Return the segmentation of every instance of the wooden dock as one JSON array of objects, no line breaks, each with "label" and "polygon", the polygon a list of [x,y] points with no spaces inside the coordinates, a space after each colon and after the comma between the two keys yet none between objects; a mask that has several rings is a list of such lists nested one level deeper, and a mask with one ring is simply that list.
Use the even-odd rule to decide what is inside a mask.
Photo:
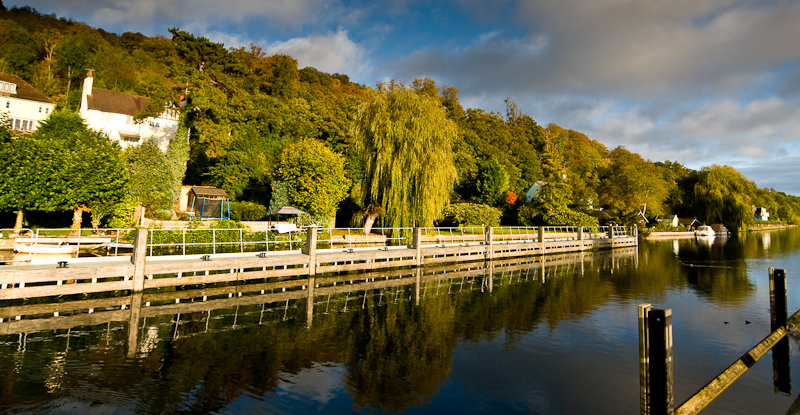
[{"label": "wooden dock", "polygon": [[292,277],[311,277],[322,274],[422,266],[448,263],[489,260],[637,246],[637,233],[617,232],[612,228],[604,235],[586,232],[581,227],[572,232],[545,232],[544,227],[538,227],[538,234],[514,235],[513,239],[506,234],[495,235],[494,228],[487,227],[479,240],[455,243],[431,243],[430,238],[424,238],[421,228],[414,228],[412,245],[396,246],[317,249],[317,228],[306,228],[306,250],[194,255],[148,256],[148,229],[136,229],[133,257],[83,258],[53,264],[0,266],[0,300],[5,300],[62,295],[127,290],[135,292],[166,287],[187,286]]}]

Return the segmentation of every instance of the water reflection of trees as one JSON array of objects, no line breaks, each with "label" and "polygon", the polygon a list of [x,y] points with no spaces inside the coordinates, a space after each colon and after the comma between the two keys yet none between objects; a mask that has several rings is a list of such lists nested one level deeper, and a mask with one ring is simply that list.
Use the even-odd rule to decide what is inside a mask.
[{"label": "water reflection of trees", "polygon": [[[396,413],[429,403],[449,376],[456,344],[462,340],[478,342],[504,334],[509,348],[521,336],[586,315],[615,299],[657,298],[670,290],[688,286],[711,301],[734,304],[754,292],[744,267],[744,259],[763,253],[763,239],[745,237],[736,242],[702,247],[682,240],[676,253],[672,242],[640,244],[637,256],[597,253],[573,260],[537,262],[515,268],[497,266],[492,282],[478,275],[422,281],[419,304],[415,305],[413,284],[317,297],[312,327],[305,327],[306,299],[288,301],[266,314],[262,304],[179,315],[168,314],[141,320],[141,339],[152,338],[135,359],[125,358],[126,331],[124,322],[74,329],[68,339],[64,330],[31,334],[25,351],[21,351],[16,336],[0,336],[0,353],[9,358],[0,360],[0,408],[28,408],[67,397],[90,404],[95,401],[110,402],[138,413],[210,412],[223,410],[245,394],[267,398],[280,387],[282,373],[298,374],[320,363],[331,363],[347,368],[343,391],[351,396],[356,409],[367,408]],[[772,236],[769,250],[795,250],[797,242],[781,234]]]}]

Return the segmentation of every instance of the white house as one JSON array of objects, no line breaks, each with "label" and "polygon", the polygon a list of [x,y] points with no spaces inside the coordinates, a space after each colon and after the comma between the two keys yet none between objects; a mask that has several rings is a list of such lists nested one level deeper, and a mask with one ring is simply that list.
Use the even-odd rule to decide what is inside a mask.
[{"label": "white house", "polygon": [[157,117],[150,117],[137,123],[133,117],[144,109],[150,100],[146,97],[102,89],[93,87],[92,71],[88,72],[83,84],[79,113],[91,129],[103,132],[113,141],[119,142],[123,149],[141,144],[150,137],[155,138],[162,151],[166,151],[178,127],[179,111],[167,109]]},{"label": "white house", "polygon": [[13,75],[0,73],[0,111],[8,114],[11,124],[11,129],[18,131],[32,131],[36,129],[41,121],[45,120],[53,111],[55,107],[55,102],[51,100],[20,78]]}]

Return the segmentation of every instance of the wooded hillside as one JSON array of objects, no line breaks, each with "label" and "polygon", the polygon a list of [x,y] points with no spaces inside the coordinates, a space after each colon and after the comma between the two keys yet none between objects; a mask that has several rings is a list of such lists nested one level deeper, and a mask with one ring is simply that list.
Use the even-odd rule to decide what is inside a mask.
[{"label": "wooded hillside", "polygon": [[[437,85],[433,79],[416,79],[407,85],[393,83],[372,87],[351,83],[347,75],[323,73],[311,67],[299,68],[296,60],[286,55],[267,56],[261,47],[229,48],[173,27],[170,38],[130,32],[116,34],[25,7],[6,10],[0,2],[0,72],[18,75],[56,102],[60,111],[76,111],[80,97],[80,86],[88,68],[93,69],[95,87],[151,97],[150,106],[136,118],[157,114],[168,104],[179,106],[182,96],[189,95],[181,120],[190,133],[187,170],[165,168],[162,187],[173,190],[176,183],[218,186],[239,205],[239,219],[252,219],[265,210],[256,208],[289,202],[324,219],[338,203],[338,226],[358,225],[387,211],[386,203],[366,196],[361,184],[372,181],[368,155],[356,119],[382,90],[389,95],[408,88],[429,104],[441,109],[456,133],[442,149],[457,171],[451,191],[443,197],[450,202],[439,220],[479,225],[498,208],[504,224],[592,224],[601,221],[629,224],[671,213],[737,229],[753,225],[752,206],[766,207],[774,219],[800,224],[800,199],[772,189],[761,189],[731,167],[714,165],[695,171],[672,161],[650,161],[621,147],[612,150],[581,133],[553,124],[542,126],[507,98],[505,114],[461,107],[456,86]],[[0,133],[0,180],[11,181],[12,170],[20,167],[9,132]],[[170,209],[169,200],[147,205],[140,189],[130,185],[123,206],[145,204],[151,214]],[[106,222],[119,212],[123,199],[81,202],[106,213]],[[319,201],[300,192],[313,179],[335,183],[334,189],[320,193]],[[24,206],[14,200],[0,198],[0,211],[10,212],[50,205],[38,202]],[[341,177],[322,168],[342,160]],[[530,202],[524,195],[536,182],[543,182]],[[120,155],[132,167],[143,154]],[[121,180],[137,181],[134,168]],[[176,166],[176,157],[158,162]],[[26,140],[46,139],[36,134]]]}]

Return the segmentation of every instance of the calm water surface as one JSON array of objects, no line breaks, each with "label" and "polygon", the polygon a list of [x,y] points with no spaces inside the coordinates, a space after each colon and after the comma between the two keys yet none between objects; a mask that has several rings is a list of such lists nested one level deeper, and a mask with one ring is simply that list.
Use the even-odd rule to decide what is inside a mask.
[{"label": "calm water surface", "polygon": [[[525,264],[496,263],[490,275],[474,263],[434,274],[424,270],[420,285],[414,285],[415,270],[353,275],[354,284],[339,280],[334,293],[315,296],[310,324],[306,298],[283,300],[278,293],[244,292],[247,288],[194,294],[179,304],[167,293],[141,308],[140,319],[127,321],[128,309],[109,307],[93,310],[93,321],[72,327],[68,316],[36,316],[0,323],[0,343],[0,413],[219,413],[223,414],[360,413],[412,413],[638,414],[639,388],[637,304],[646,303],[673,310],[675,401],[679,405],[769,333],[768,267],[787,269],[790,314],[800,307],[800,230],[786,230],[710,240],[672,240],[642,243],[638,249],[559,257]],[[707,414],[784,414],[800,394],[797,384],[787,393],[774,391],[772,359],[769,353],[702,413]],[[793,380],[800,385],[799,335],[790,338]],[[358,286],[367,278],[376,278],[369,290]],[[333,284],[320,278],[319,293]]]}]

